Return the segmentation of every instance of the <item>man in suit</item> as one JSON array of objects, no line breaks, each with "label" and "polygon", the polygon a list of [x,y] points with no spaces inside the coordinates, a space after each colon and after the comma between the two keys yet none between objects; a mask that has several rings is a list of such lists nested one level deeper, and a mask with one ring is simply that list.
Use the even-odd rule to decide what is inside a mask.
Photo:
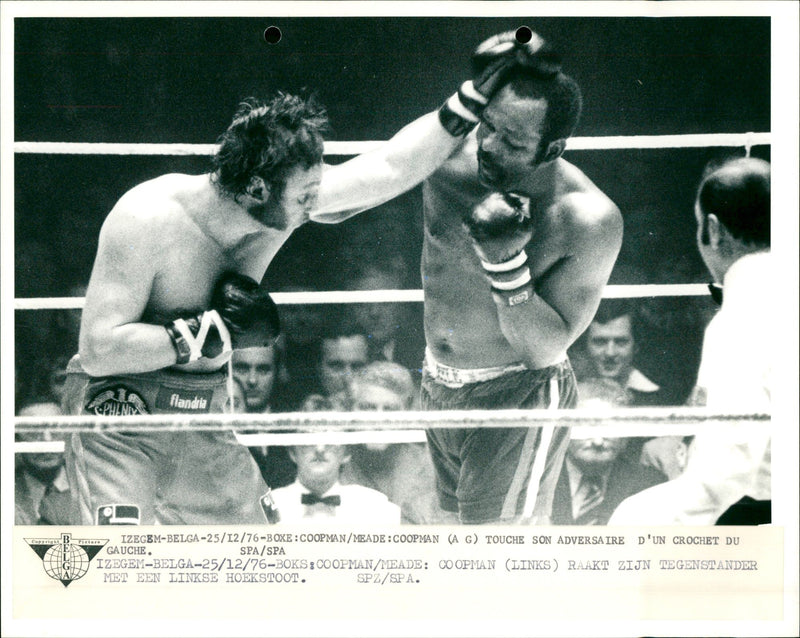
[{"label": "man in suit", "polygon": [[[71,516],[71,496],[64,468],[64,454],[60,452],[46,452],[42,453],[24,453],[17,455],[15,466],[15,525],[66,525],[73,524]],[[57,404],[50,402],[31,403],[19,410],[19,415],[44,417],[61,415],[62,412]],[[17,434],[17,441],[49,441],[58,440],[57,435],[48,432],[41,434]]]},{"label": "man in suit", "polygon": [[[653,468],[642,466],[623,453],[627,439],[619,438],[593,437],[585,439],[575,439],[570,441],[565,460],[555,491],[552,518],[553,523],[559,525],[605,525],[619,503],[627,497],[667,480],[666,476]],[[609,379],[590,379],[579,384],[578,389],[579,398],[578,407],[586,408],[602,406],[613,407],[625,405],[627,401],[624,387]]]}]

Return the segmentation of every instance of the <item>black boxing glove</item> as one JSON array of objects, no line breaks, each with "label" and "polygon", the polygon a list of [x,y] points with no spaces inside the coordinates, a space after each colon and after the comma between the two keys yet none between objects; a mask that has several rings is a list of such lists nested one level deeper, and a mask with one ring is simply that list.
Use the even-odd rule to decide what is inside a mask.
[{"label": "black boxing glove", "polygon": [[508,31],[488,38],[477,47],[471,58],[473,78],[462,85],[457,93],[452,96],[439,110],[439,118],[444,128],[454,136],[463,136],[477,125],[483,110],[491,97],[504,83],[509,72],[518,67],[529,69],[534,75],[544,78],[554,77],[561,69],[560,58],[538,34],[532,32],[530,41],[523,44],[517,39],[515,31]]},{"label": "black boxing glove", "polygon": [[534,32],[530,32],[532,38],[524,44],[518,40],[516,31],[508,31],[489,38],[478,46],[471,59],[474,76],[480,76],[490,70],[490,76],[498,83],[502,83],[502,77],[495,77],[497,73],[491,70],[492,65],[496,64],[498,57],[505,57],[513,60],[512,64],[504,70],[505,74],[514,67],[526,69],[529,73],[543,79],[549,79],[555,77],[561,70],[561,58],[546,41]]},{"label": "black boxing glove", "polygon": [[249,277],[233,272],[226,272],[219,279],[212,293],[211,309],[192,317],[176,319],[165,326],[178,355],[176,364],[185,364],[203,357],[212,359],[237,349],[270,345],[278,336],[280,326],[277,307],[267,292],[261,290],[257,282]]},{"label": "black boxing glove", "polygon": [[530,203],[527,197],[512,193],[492,193],[477,205],[463,221],[473,241],[473,246],[490,283],[494,301],[502,305],[513,306],[533,299],[534,291],[525,248],[532,238],[533,228],[530,212]]}]

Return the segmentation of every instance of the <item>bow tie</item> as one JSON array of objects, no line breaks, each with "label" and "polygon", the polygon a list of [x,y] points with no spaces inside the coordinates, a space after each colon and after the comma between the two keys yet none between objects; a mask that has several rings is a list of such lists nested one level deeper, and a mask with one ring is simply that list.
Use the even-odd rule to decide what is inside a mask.
[{"label": "bow tie", "polygon": [[301,504],[306,505],[312,505],[321,503],[330,506],[339,506],[341,503],[341,498],[337,495],[333,495],[322,497],[315,494],[307,493],[301,494]]},{"label": "bow tie", "polygon": [[712,299],[717,305],[722,305],[723,299],[723,287],[715,283],[709,283],[708,286]]}]

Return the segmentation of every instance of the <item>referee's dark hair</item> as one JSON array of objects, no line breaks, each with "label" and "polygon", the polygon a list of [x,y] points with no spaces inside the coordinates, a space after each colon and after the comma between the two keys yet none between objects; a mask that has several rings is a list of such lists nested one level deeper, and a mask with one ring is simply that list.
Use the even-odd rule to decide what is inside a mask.
[{"label": "referee's dark hair", "polygon": [[729,160],[719,165],[712,165],[707,168],[698,190],[697,199],[698,206],[703,218],[701,232],[701,241],[707,245],[707,217],[711,214],[716,216],[732,237],[749,246],[768,248],[770,244],[770,218],[771,214],[770,197],[770,164],[764,160],[748,157]]}]

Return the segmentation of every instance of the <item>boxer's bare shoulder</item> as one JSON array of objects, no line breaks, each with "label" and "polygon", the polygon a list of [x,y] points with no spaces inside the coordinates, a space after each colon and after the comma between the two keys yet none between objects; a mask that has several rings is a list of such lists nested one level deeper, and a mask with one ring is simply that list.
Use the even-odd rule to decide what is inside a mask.
[{"label": "boxer's bare shoulder", "polygon": [[531,206],[535,227],[532,251],[547,251],[554,259],[574,255],[584,249],[616,254],[622,237],[622,217],[616,205],[581,171],[567,162],[560,160],[559,169],[551,191],[541,202],[532,201]]},{"label": "boxer's bare shoulder", "polygon": [[135,241],[141,236],[145,243],[156,244],[161,240],[167,243],[175,240],[171,235],[170,230],[179,231],[192,223],[189,201],[191,197],[195,195],[198,188],[196,176],[169,174],[141,183],[135,186],[121,197],[107,217],[106,223],[113,231],[119,228],[124,232],[131,232],[131,240]]},{"label": "boxer's bare shoulder", "polygon": [[225,265],[225,258],[219,245],[197,222],[191,202],[202,190],[200,179],[194,176],[172,174],[159,177],[136,186],[123,196],[108,215],[101,231],[93,279],[100,284],[123,283],[128,288],[136,288],[144,298],[143,316],[168,316],[178,310],[202,307],[207,301],[211,285]]}]

